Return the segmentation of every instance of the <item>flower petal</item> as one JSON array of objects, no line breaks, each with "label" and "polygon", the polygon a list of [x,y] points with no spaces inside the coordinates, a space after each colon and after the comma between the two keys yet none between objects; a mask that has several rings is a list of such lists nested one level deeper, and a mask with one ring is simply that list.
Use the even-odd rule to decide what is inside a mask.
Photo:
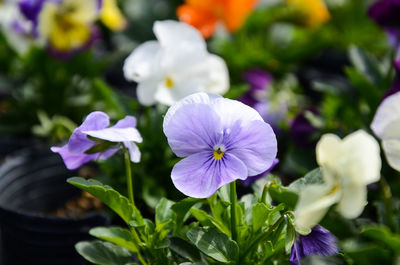
[{"label": "flower petal", "polygon": [[206,66],[208,70],[209,75],[207,84],[206,91],[210,93],[214,93],[222,95],[226,93],[229,89],[229,74],[228,69],[225,62],[221,57],[211,54],[207,58],[206,62]]},{"label": "flower petal", "polygon": [[336,203],[339,199],[341,194],[340,189],[335,188],[334,184],[325,183],[325,185],[310,185],[306,187],[301,191],[298,203],[297,203],[295,211],[295,219],[296,225],[302,228],[311,228],[318,224],[318,223],[324,216],[328,210],[330,206]]},{"label": "flower petal", "polygon": [[391,167],[399,171],[400,171],[400,139],[394,140],[396,139],[390,139],[388,140],[383,140],[382,143],[383,148],[388,162]]},{"label": "flower petal", "polygon": [[161,82],[158,80],[147,80],[140,82],[137,87],[137,95],[139,102],[143,105],[148,106],[152,105],[156,102],[155,97],[156,92],[159,84]]},{"label": "flower petal", "polygon": [[187,44],[191,44],[194,46],[186,47],[192,50],[206,50],[206,43],[198,30],[191,26],[184,23],[171,20],[166,20],[164,21],[157,21],[154,23],[153,30],[160,44],[164,48],[169,48],[174,47],[178,44],[189,45]]},{"label": "flower petal", "polygon": [[[177,156],[182,157],[190,155],[207,150],[211,153],[214,145],[220,142],[222,135],[222,128],[220,125],[220,119],[211,108],[211,107],[205,104],[193,104],[189,105],[184,105],[175,112],[172,117],[168,117],[169,121],[167,125],[164,119],[164,133],[172,150]],[[167,118],[169,110],[166,117]]]},{"label": "flower petal", "polygon": [[117,128],[112,127],[101,130],[93,131],[83,131],[83,133],[93,137],[113,142],[123,142],[128,141],[139,142],[139,144],[143,140],[139,132],[136,128]]},{"label": "flower petal", "polygon": [[125,60],[123,68],[124,76],[128,80],[139,82],[143,81],[147,79],[152,78],[159,75],[160,71],[159,67],[159,63],[161,56],[161,47],[157,41],[147,41],[142,44],[135,49]]},{"label": "flower petal", "polygon": [[400,92],[396,92],[398,93],[392,95],[388,97],[382,102],[377,111],[372,122],[371,127],[375,134],[381,138],[382,138],[387,126],[394,121],[398,119],[399,119],[400,107]]},{"label": "flower petal", "polygon": [[137,145],[133,142],[124,142],[125,147],[129,150],[130,160],[135,163],[136,163],[140,162],[141,154],[139,149]]},{"label": "flower petal", "polygon": [[80,154],[74,154],[68,151],[68,145],[64,145],[63,147],[52,147],[51,150],[52,152],[59,153],[63,160],[68,170],[73,170],[78,168],[84,164],[98,157],[98,154],[91,154],[89,155],[84,153]]},{"label": "flower petal", "polygon": [[209,104],[215,99],[220,97],[219,95],[211,94],[209,94],[201,92],[202,93],[197,93],[186,97],[175,104],[169,108],[164,118],[163,125],[164,134],[168,126],[173,116],[175,115],[176,111],[183,107],[183,106],[196,103],[205,104]]},{"label": "flower petal", "polygon": [[262,121],[256,120],[248,122],[238,122],[229,130],[231,130],[229,134],[224,136],[224,143],[229,153],[234,155],[242,161],[247,167],[249,176],[253,176],[262,173],[271,167],[277,154],[277,142],[276,137],[270,125]]},{"label": "flower petal", "polygon": [[136,118],[133,116],[127,115],[125,118],[120,120],[113,126],[110,128],[135,128],[136,126]]},{"label": "flower petal", "polygon": [[171,176],[173,182],[176,188],[186,195],[195,198],[205,198],[209,197],[217,191],[220,187],[237,179],[245,179],[247,176],[247,170],[245,165],[237,158],[229,154],[225,154],[223,159],[219,160],[215,160],[212,155],[212,152],[208,151],[204,151],[192,155],[182,160],[175,165],[172,171]]},{"label": "flower petal", "polygon": [[344,185],[342,188],[342,194],[339,202],[337,206],[337,210],[346,218],[352,219],[358,217],[362,212],[364,208],[367,203],[367,189],[365,185]]},{"label": "flower petal", "polygon": [[88,139],[86,134],[82,133],[82,131],[98,130],[106,128],[109,124],[109,119],[108,115],[103,112],[96,111],[89,114],[83,123],[79,127],[75,129],[69,140],[68,145],[69,152],[74,153],[83,153],[94,145],[94,142]]},{"label": "flower petal", "polygon": [[212,107],[220,117],[223,125],[224,129],[231,128],[237,120],[248,121],[256,120],[263,121],[262,117],[260,115],[257,111],[250,107],[238,101],[224,98],[216,98],[212,103]]}]

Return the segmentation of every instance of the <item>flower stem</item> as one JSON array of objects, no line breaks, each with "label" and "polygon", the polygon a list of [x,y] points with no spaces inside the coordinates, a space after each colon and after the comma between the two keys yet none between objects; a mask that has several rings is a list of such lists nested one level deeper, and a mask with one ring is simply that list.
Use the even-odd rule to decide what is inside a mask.
[{"label": "flower stem", "polygon": [[285,213],[271,226],[266,229],[266,230],[256,237],[246,250],[244,251],[242,256],[240,257],[240,261],[243,261],[245,257],[249,254],[250,251],[256,247],[259,242],[265,240],[270,236],[271,236],[274,230],[278,228],[281,223],[285,220],[286,213]]},{"label": "flower stem", "polygon": [[236,183],[236,181],[234,181],[230,183],[230,192],[231,210],[231,231],[232,239],[235,241],[237,241],[237,213],[236,209],[237,205]]},{"label": "flower stem", "polygon": [[380,186],[382,190],[384,201],[386,216],[386,220],[388,225],[391,229],[393,232],[397,232],[396,225],[394,221],[393,212],[393,206],[391,189],[385,178],[382,175],[380,181]]},{"label": "flower stem", "polygon": [[127,181],[127,185],[128,195],[130,202],[134,205],[135,205],[134,200],[133,187],[132,174],[131,167],[131,163],[129,154],[129,150],[124,146],[123,148],[125,161],[126,175]]}]

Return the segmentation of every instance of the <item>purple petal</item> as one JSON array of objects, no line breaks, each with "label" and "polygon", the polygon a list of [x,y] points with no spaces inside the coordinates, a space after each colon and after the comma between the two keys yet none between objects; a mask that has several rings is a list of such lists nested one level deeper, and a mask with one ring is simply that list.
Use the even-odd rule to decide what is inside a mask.
[{"label": "purple petal", "polygon": [[100,111],[96,111],[89,114],[85,120],[82,125],[75,129],[68,143],[69,152],[76,153],[83,153],[94,145],[94,142],[88,139],[86,134],[82,132],[85,131],[98,130],[106,128],[109,124],[109,119],[108,115]]},{"label": "purple petal", "polygon": [[249,186],[253,183],[257,181],[258,179],[262,178],[271,172],[279,162],[279,159],[275,158],[272,164],[267,170],[260,174],[253,176],[249,177],[241,182],[245,186]]},{"label": "purple petal", "polygon": [[172,180],[176,188],[186,195],[195,198],[205,198],[209,197],[216,192],[218,188],[237,179],[245,179],[247,176],[247,169],[243,162],[234,156],[229,154],[225,153],[223,158],[219,160],[214,159],[212,151],[204,151],[199,153],[193,154],[177,163],[174,167],[171,174]]},{"label": "purple petal", "polygon": [[230,130],[229,134],[224,137],[224,144],[227,149],[227,153],[235,155],[238,158],[247,166],[249,176],[257,175],[267,170],[273,163],[277,153],[277,142],[276,137],[270,125],[262,121],[255,120],[257,121],[243,122],[236,122]]},{"label": "purple petal", "polygon": [[203,104],[187,104],[182,106],[173,114],[173,118],[169,119],[168,122],[164,122],[164,132],[168,139],[168,143],[175,154],[180,157],[188,156],[206,150],[212,151],[214,145],[218,144],[222,136],[222,129],[220,120],[218,116],[209,105]]},{"label": "purple petal", "polygon": [[292,265],[299,265],[302,258],[312,255],[329,256],[337,254],[339,250],[336,244],[337,239],[327,230],[321,226],[317,225],[312,229],[311,233],[305,236],[300,235],[294,244],[292,250],[290,261]]},{"label": "purple petal", "polygon": [[315,137],[313,137],[316,132],[318,132],[317,128],[312,125],[309,120],[306,116],[307,111],[309,111],[315,115],[319,115],[317,111],[313,108],[311,108],[304,111],[297,115],[295,119],[293,121],[290,128],[290,135],[294,142],[298,147],[305,147],[303,148],[311,147],[315,147],[317,140]]},{"label": "purple petal", "polygon": [[26,18],[34,23],[34,25],[37,25],[38,20],[38,16],[42,8],[44,1],[45,0],[23,0],[18,3],[21,13],[26,17],[24,18]]},{"label": "purple petal", "polygon": [[64,145],[63,147],[52,147],[51,150],[52,151],[60,154],[66,166],[69,170],[73,170],[78,168],[84,164],[98,157],[98,154],[84,154],[86,153],[76,154],[70,153],[68,149],[68,145]]},{"label": "purple petal", "polygon": [[257,96],[257,91],[264,91],[268,90],[268,86],[273,80],[273,78],[270,73],[264,70],[255,68],[247,71],[243,73],[243,78],[249,85],[250,83],[250,91],[249,91],[253,96]]},{"label": "purple petal", "polygon": [[375,3],[371,6],[368,12],[368,15],[373,19],[380,25],[384,27],[399,27],[400,25],[400,20],[398,19],[400,12],[400,1],[398,0],[383,0]]},{"label": "purple petal", "polygon": [[128,116],[124,117],[126,118],[120,120],[113,126],[110,128],[135,128],[136,126],[136,118],[128,115]]}]

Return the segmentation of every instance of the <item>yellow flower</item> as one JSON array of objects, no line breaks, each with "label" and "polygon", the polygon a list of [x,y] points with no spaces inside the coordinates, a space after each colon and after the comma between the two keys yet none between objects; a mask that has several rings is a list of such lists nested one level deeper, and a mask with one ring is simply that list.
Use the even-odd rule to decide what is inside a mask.
[{"label": "yellow flower", "polygon": [[308,26],[312,27],[316,27],[326,22],[330,19],[330,14],[323,0],[287,0],[287,5],[291,6],[297,10],[300,14],[303,19],[303,23]]},{"label": "yellow flower", "polygon": [[116,0],[103,0],[102,3],[102,7],[100,16],[101,22],[109,28],[114,31],[120,31],[126,28],[126,21],[116,2]]},{"label": "yellow flower", "polygon": [[98,17],[98,4],[96,0],[65,0],[60,4],[48,0],[44,5],[41,14],[40,12],[38,29],[41,37],[49,42],[51,46],[60,51],[68,51],[82,47],[89,39],[91,35],[91,26]]}]

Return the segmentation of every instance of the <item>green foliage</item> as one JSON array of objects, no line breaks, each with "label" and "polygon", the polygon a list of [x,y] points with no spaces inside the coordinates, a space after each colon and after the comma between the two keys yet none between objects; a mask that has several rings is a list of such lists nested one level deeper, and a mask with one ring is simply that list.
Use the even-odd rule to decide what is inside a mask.
[{"label": "green foliage", "polygon": [[128,224],[133,221],[134,221],[142,225],[143,221],[142,216],[136,207],[130,203],[128,199],[120,194],[115,190],[109,186],[105,185],[98,181],[92,179],[88,180],[78,177],[68,178],[67,182],[79,188],[88,192],[100,200],[109,207],[116,213]]},{"label": "green foliage", "polygon": [[239,251],[238,245],[233,241],[225,234],[218,231],[218,230],[211,228],[192,228],[187,234],[188,239],[199,249],[205,254],[220,262],[224,263],[233,264],[237,264],[238,259]]},{"label": "green foliage", "polygon": [[81,255],[86,259],[91,262],[97,265],[128,265],[131,261],[131,255],[128,250],[108,242],[96,241],[89,242],[85,241],[77,244],[76,249],[80,255]]}]

